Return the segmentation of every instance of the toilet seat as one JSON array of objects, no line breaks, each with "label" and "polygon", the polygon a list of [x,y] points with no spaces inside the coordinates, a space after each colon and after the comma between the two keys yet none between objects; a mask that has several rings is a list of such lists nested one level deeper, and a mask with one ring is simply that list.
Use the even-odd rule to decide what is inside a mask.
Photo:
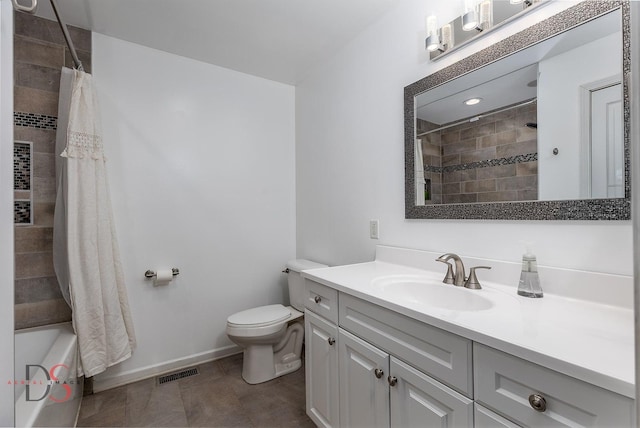
[{"label": "toilet seat", "polygon": [[290,317],[291,317],[291,311],[280,304],[273,305],[270,305],[258,307],[239,312],[230,316],[227,320],[229,325],[240,327],[263,327],[282,322]]},{"label": "toilet seat", "polygon": [[286,329],[287,323],[292,317],[292,310],[280,304],[257,307],[236,313],[230,316],[227,320],[227,334],[237,337],[265,337],[274,334],[279,333],[282,329]]}]

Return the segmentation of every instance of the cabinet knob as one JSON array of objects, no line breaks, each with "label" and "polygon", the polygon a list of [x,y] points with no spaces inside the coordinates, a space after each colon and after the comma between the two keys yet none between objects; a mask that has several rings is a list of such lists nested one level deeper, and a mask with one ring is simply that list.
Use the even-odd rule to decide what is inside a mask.
[{"label": "cabinet knob", "polygon": [[315,296],[314,300],[316,304],[320,303],[321,301],[321,297],[319,296]]},{"label": "cabinet knob", "polygon": [[383,370],[379,369],[376,368],[374,371],[375,376],[379,379],[383,377],[384,373]]},{"label": "cabinet knob", "polygon": [[389,385],[393,387],[394,386],[397,384],[397,378],[393,376],[388,376],[388,381]]},{"label": "cabinet knob", "polygon": [[541,395],[537,394],[533,394],[528,397],[528,399],[530,404],[533,409],[539,412],[544,412],[546,409],[546,402],[545,398]]},{"label": "cabinet knob", "polygon": [[332,346],[335,344],[335,338],[330,337],[329,339],[328,337],[328,344]]}]

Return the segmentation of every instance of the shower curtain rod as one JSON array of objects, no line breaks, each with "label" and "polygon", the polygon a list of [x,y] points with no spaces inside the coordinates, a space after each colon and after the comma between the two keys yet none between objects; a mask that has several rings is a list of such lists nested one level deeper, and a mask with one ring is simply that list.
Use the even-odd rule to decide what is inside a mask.
[{"label": "shower curtain rod", "polygon": [[81,71],[84,71],[83,65],[79,59],[72,40],[69,34],[66,24],[64,24],[59,14],[57,6],[55,0],[50,0],[53,10],[55,14],[60,27],[63,33],[66,43],[69,48],[73,61],[77,69]]},{"label": "shower curtain rod", "polygon": [[[84,70],[83,66],[78,56],[72,40],[69,34],[67,27],[63,22],[58,11],[58,8],[55,0],[50,0],[51,5],[62,32],[67,45],[68,46],[74,63],[76,68],[81,71],[85,71]],[[18,3],[18,0],[13,0],[13,5],[16,10],[23,11],[29,13],[34,14],[37,6],[37,0],[31,0],[31,6],[24,6]]]}]

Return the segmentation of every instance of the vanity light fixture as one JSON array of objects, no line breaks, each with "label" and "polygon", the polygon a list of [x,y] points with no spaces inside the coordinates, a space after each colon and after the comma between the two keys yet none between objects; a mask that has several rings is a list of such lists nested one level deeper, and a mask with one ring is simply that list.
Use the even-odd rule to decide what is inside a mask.
[{"label": "vanity light fixture", "polygon": [[426,30],[425,48],[431,61],[445,54],[450,53],[468,42],[485,33],[492,30],[497,26],[527,11],[530,7],[540,3],[548,3],[552,0],[503,0],[463,0],[460,10],[462,13],[445,25],[438,27],[438,21],[435,14],[431,13],[426,19]]},{"label": "vanity light fixture", "polygon": [[476,17],[476,13],[475,9],[467,12],[462,16],[462,21],[463,25],[462,27],[464,31],[470,31],[475,29],[479,29],[478,26],[478,21]]},{"label": "vanity light fixture", "polygon": [[475,29],[482,30],[479,27],[479,23],[477,9],[477,0],[465,0],[464,5],[464,12],[462,16],[462,29],[465,31],[471,31]]},{"label": "vanity light fixture", "polygon": [[530,6],[532,5],[532,1],[530,0],[510,0],[510,4],[518,4],[525,3],[526,6]]},{"label": "vanity light fixture", "polygon": [[478,98],[480,97],[476,98],[472,98],[464,101],[464,104],[468,106],[476,105],[482,101],[482,98]]},{"label": "vanity light fixture", "polygon": [[465,6],[464,13],[462,16],[462,29],[465,31],[471,31],[475,29],[480,32],[491,28],[493,23],[493,0],[483,0],[478,2],[477,0],[465,0]]},{"label": "vanity light fixture", "polygon": [[478,7],[479,13],[478,12],[479,18],[479,25],[482,30],[486,30],[492,27],[493,23],[493,0],[484,0],[480,2]]},{"label": "vanity light fixture", "polygon": [[426,19],[427,37],[425,41],[425,47],[429,52],[433,52],[440,49],[444,51],[441,46],[439,34],[438,29],[437,18],[435,14],[430,14]]},{"label": "vanity light fixture", "polygon": [[452,25],[453,24],[449,23],[442,26],[441,31],[441,42],[444,50],[454,47],[454,30]]}]

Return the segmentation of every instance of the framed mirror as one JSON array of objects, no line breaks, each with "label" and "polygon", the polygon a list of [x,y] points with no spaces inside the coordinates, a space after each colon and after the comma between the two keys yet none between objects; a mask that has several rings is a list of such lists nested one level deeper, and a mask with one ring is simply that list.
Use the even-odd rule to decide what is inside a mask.
[{"label": "framed mirror", "polygon": [[626,220],[630,218],[630,145],[628,79],[631,70],[630,53],[629,1],[584,1],[433,74],[405,87],[405,218],[555,220]]}]

